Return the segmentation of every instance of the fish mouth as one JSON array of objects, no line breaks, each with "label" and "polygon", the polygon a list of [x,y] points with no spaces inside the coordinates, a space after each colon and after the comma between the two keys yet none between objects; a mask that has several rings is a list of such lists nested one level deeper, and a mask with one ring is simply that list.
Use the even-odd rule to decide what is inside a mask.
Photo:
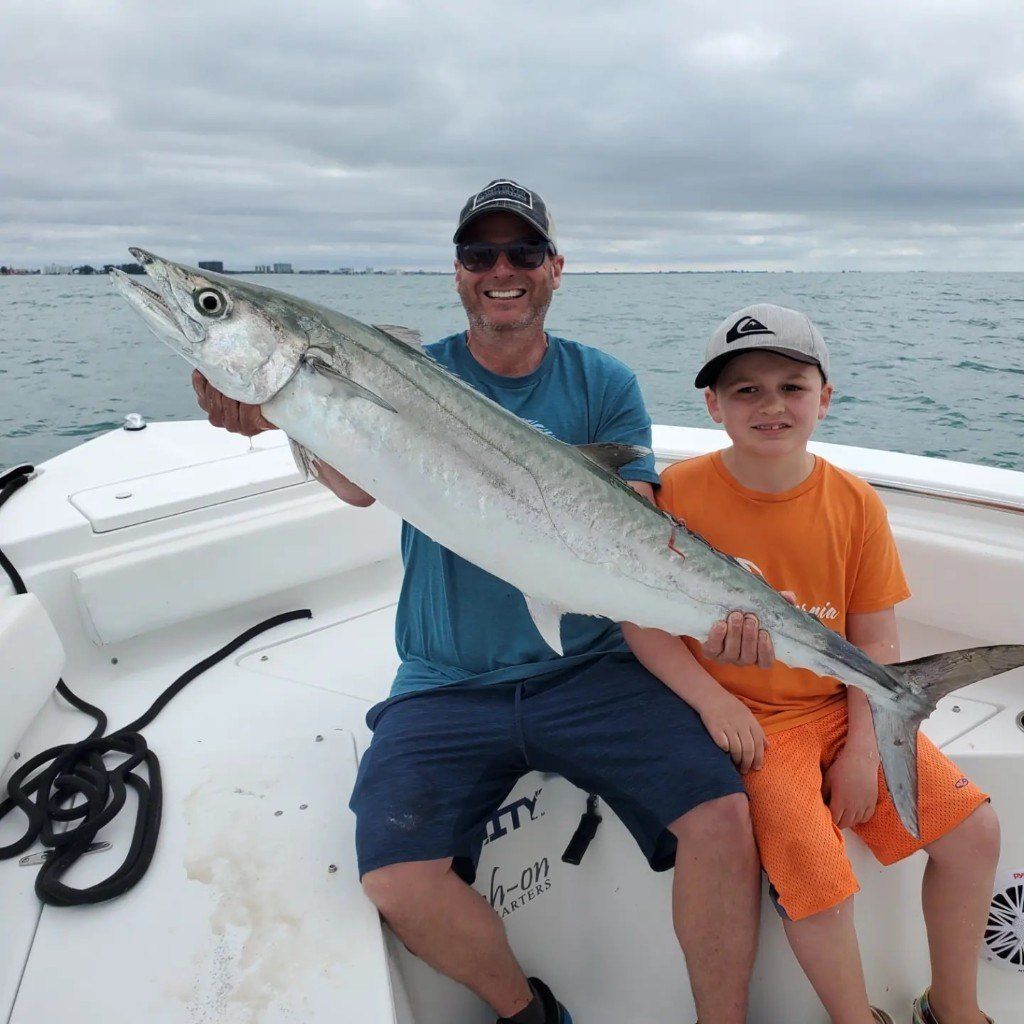
[{"label": "fish mouth", "polygon": [[115,269],[110,274],[112,281],[131,306],[139,313],[158,337],[180,354],[188,358],[194,346],[202,343],[206,337],[206,328],[188,313],[189,292],[182,268],[138,247],[129,247],[130,252],[146,273],[150,287],[146,287],[134,277]]},{"label": "fish mouth", "polygon": [[[186,345],[187,339],[178,319],[168,302],[163,292],[148,288],[133,277],[117,269],[111,269],[110,274],[111,281],[127,301],[147,322],[161,338],[180,351]],[[138,250],[132,250],[134,255]]]}]

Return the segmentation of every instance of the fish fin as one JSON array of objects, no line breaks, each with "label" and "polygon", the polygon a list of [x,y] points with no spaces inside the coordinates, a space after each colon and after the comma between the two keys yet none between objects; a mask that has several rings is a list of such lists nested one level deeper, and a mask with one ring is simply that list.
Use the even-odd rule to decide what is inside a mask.
[{"label": "fish fin", "polygon": [[606,442],[575,446],[578,451],[591,462],[610,473],[614,474],[623,466],[651,454],[651,449],[646,447]]},{"label": "fish fin", "polygon": [[297,468],[304,476],[306,480],[317,479],[318,475],[313,465],[314,456],[309,450],[299,443],[289,437],[289,446]]},{"label": "fish fin", "polygon": [[908,719],[895,713],[887,703],[869,698],[877,744],[888,789],[899,817],[907,831],[916,838],[920,838],[918,815],[917,733],[923,717]]},{"label": "fish fin", "polygon": [[962,687],[992,676],[1024,666],[1024,645],[996,645],[956,650],[928,656],[885,666],[887,670],[903,681],[914,684],[926,693],[934,706],[942,698]]},{"label": "fish fin", "polygon": [[387,411],[394,413],[398,411],[378,395],[347,377],[337,369],[327,359],[308,351],[302,360],[314,371],[328,377],[333,381],[341,385],[341,389],[351,397],[357,397],[369,401]]},{"label": "fish fin", "polygon": [[551,649],[561,657],[564,653],[561,640],[560,627],[563,611],[550,603],[524,595],[527,607],[534,624],[541,636]]},{"label": "fish fin", "polygon": [[423,345],[423,339],[420,331],[402,326],[394,325],[387,325],[373,324],[374,327],[392,339],[417,349]]}]

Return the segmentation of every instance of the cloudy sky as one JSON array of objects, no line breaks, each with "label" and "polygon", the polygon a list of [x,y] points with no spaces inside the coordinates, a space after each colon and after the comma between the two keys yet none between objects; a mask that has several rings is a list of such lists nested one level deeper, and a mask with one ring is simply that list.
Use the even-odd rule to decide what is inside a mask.
[{"label": "cloudy sky", "polygon": [[141,244],[182,259],[223,258],[230,267],[286,259],[297,267],[384,266],[437,269],[450,266],[452,225],[462,201],[492,178],[510,176],[540,191],[553,209],[570,268],[1024,270],[1024,4],[1019,0],[766,0],[760,3],[484,2],[292,2],[3,0],[0,6],[0,264],[124,260],[126,244]]}]

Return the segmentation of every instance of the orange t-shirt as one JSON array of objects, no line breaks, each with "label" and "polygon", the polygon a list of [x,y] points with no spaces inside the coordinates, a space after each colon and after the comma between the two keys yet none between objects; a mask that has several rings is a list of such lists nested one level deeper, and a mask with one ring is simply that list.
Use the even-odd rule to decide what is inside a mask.
[{"label": "orange t-shirt", "polygon": [[[847,614],[881,611],[910,596],[882,500],[867,483],[818,457],[809,477],[792,490],[775,494],[757,492],[741,485],[727,470],[719,452],[671,465],[662,475],[658,503],[721,551],[733,556],[777,589],[794,591],[798,605],[844,636]],[[767,734],[819,719],[845,698],[845,687],[838,680],[780,664],[768,670],[719,664],[702,657],[698,641],[683,637],[695,657],[718,682],[742,700],[758,718]]]}]

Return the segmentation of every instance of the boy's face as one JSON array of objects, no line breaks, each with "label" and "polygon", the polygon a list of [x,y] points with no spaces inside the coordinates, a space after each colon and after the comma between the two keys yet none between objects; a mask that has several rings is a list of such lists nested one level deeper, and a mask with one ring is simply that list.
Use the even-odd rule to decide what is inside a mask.
[{"label": "boy's face", "polygon": [[706,389],[705,398],[710,415],[716,423],[721,423],[735,446],[753,454],[777,457],[803,449],[819,421],[825,417],[832,395],[832,384],[823,384],[818,365],[803,363],[769,351],[753,351],[736,357],[729,361],[719,375],[714,389]]}]

